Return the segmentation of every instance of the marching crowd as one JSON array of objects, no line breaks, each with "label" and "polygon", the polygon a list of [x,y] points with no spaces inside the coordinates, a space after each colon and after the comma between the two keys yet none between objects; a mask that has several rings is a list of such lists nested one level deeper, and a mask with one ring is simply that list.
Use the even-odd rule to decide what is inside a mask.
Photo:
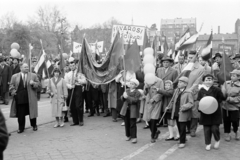
[{"label": "marching crowd", "polygon": [[[58,66],[58,60],[51,61],[54,67],[51,77],[47,83],[41,83],[41,76],[30,72],[28,64],[21,62],[21,59],[10,57],[0,57],[0,92],[1,98],[6,106],[9,102],[9,96],[13,97],[10,113],[10,117],[17,117],[19,126],[18,133],[24,132],[25,126],[25,116],[29,114],[31,125],[34,131],[37,131],[37,126],[38,106],[37,102],[40,98],[40,92],[43,91],[49,94],[49,98],[51,98],[52,116],[56,118],[56,123],[53,128],[65,126],[64,122],[68,122],[71,116],[72,120],[71,126],[84,126],[84,112],[89,113],[88,118],[95,115],[100,116],[100,111],[105,114],[103,117],[111,116],[113,122],[117,122],[119,118],[125,119],[122,124],[125,128],[126,140],[137,144],[137,123],[144,121],[145,125],[144,129],[150,128],[151,143],[155,143],[160,133],[159,126],[168,127],[169,133],[169,137],[164,140],[169,141],[179,141],[179,148],[184,148],[186,143],[186,133],[195,138],[198,124],[203,124],[206,150],[211,150],[211,137],[214,136],[215,141],[214,148],[219,148],[220,140],[220,133],[219,126],[223,123],[225,138],[226,141],[231,141],[230,133],[232,129],[235,134],[235,139],[239,141],[238,126],[239,128],[240,86],[240,54],[230,57],[234,70],[229,73],[231,80],[226,81],[222,85],[219,80],[220,66],[223,65],[222,54],[216,53],[213,58],[214,62],[206,61],[199,57],[197,51],[189,51],[184,54],[180,54],[178,58],[178,63],[174,63],[173,59],[169,57],[163,57],[157,61],[156,75],[154,84],[150,85],[144,82],[144,74],[142,65],[137,72],[126,71],[122,71],[111,83],[98,85],[89,82],[85,75],[79,72],[77,68],[78,61],[71,56],[66,62],[65,73],[62,73]],[[215,113],[207,114],[199,110],[199,102],[206,96],[214,97],[219,105]],[[192,68],[188,76],[179,76],[187,65],[193,58],[197,59]],[[34,67],[34,63],[38,60],[33,59],[30,67]],[[69,109],[64,108],[68,106]]]}]

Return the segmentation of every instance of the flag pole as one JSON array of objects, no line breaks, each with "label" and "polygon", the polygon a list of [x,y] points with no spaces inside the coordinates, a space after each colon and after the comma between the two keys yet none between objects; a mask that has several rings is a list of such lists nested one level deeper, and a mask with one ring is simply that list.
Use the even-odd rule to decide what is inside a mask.
[{"label": "flag pole", "polygon": [[[50,76],[47,66],[46,59],[46,55],[44,55],[44,61],[46,68],[47,73],[49,81],[50,83]],[[43,43],[42,45],[42,40],[40,38],[41,47],[44,54]]]},{"label": "flag pole", "polygon": [[32,47],[30,42],[29,45],[29,62],[30,74],[30,78],[32,81],[32,73],[31,75],[32,71],[32,68],[31,65],[32,67],[31,60],[32,62],[31,57],[31,53]]},{"label": "flag pole", "polygon": [[[226,63],[225,51],[225,47],[224,38],[222,37],[223,51],[223,62],[222,63],[223,67],[224,71],[223,69],[224,81],[224,86],[226,90],[227,93],[226,77],[226,68],[225,61]],[[228,112],[228,108],[229,107],[225,106],[227,111],[227,118],[229,114]]]}]

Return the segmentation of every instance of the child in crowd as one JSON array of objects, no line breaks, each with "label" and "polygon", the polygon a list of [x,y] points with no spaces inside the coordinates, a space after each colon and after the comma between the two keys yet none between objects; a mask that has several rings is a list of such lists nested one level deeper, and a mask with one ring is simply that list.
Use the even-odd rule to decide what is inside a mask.
[{"label": "child in crowd", "polygon": [[232,125],[234,133],[235,133],[235,139],[238,140],[239,140],[238,130],[239,124],[239,116],[240,98],[240,70],[239,70],[236,69],[231,72],[230,71],[231,77],[231,81],[226,81],[222,87],[222,92],[226,99],[226,101],[225,105],[222,106],[223,110],[223,121],[224,125],[225,139],[226,141],[230,141],[231,139],[230,133],[231,131],[231,125]]},{"label": "child in crowd", "polygon": [[[169,136],[166,140],[165,138],[166,141],[179,140],[179,132],[176,123],[176,117],[172,116],[171,112],[172,112],[171,110],[167,110],[165,115],[168,123]],[[162,111],[165,111],[166,108],[169,104],[173,96],[173,91],[174,93],[173,86],[173,82],[169,80],[166,80],[165,83],[164,90],[162,89],[157,88],[158,93],[162,94],[163,95],[162,106]],[[176,132],[176,136],[174,136],[174,131]]]},{"label": "child in crowd", "polygon": [[213,134],[215,141],[214,148],[217,149],[219,148],[220,140],[220,135],[219,126],[222,122],[221,108],[220,105],[221,103],[224,99],[223,95],[220,89],[219,88],[214,86],[214,79],[213,75],[209,74],[206,74],[208,75],[203,76],[202,81],[203,83],[200,88],[198,95],[197,101],[199,102],[203,98],[206,96],[210,96],[215,98],[216,99],[218,103],[218,107],[216,111],[214,113],[210,114],[206,114],[200,111],[201,114],[200,119],[200,124],[202,124],[204,129],[204,135],[205,139],[206,149],[208,152],[211,148],[211,138]]},{"label": "child in crowd", "polygon": [[166,110],[171,110],[171,117],[175,117],[176,122],[180,133],[180,141],[179,148],[183,148],[185,147],[186,137],[186,129],[187,123],[191,118],[191,108],[193,107],[194,103],[192,92],[188,90],[186,90],[186,88],[188,84],[188,78],[186,77],[180,77],[178,81],[178,87],[175,91],[172,100]]},{"label": "child in crowd", "polygon": [[141,96],[141,94],[136,88],[138,87],[139,83],[138,79],[132,78],[129,83],[129,89],[128,89],[123,93],[122,98],[124,102],[120,114],[124,116],[125,127],[125,131],[127,139],[125,140],[130,141],[130,139],[132,143],[137,143],[137,127],[136,122],[137,124],[137,119],[139,115],[138,103]]}]

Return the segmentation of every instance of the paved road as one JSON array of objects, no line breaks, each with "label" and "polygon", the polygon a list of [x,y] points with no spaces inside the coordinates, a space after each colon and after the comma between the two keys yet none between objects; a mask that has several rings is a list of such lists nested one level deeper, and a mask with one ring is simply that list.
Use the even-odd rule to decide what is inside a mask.
[{"label": "paved road", "polygon": [[[104,118],[101,116],[96,116],[89,118],[85,114],[85,124],[83,127],[77,126],[71,127],[68,122],[63,128],[53,128],[54,123],[47,123],[52,121],[50,107],[48,103],[48,99],[43,99],[39,104],[39,113],[38,124],[45,123],[45,124],[39,126],[39,130],[35,132],[30,128],[26,130],[23,134],[12,133],[7,150],[4,152],[5,160],[66,160],[145,160],[207,160],[240,160],[240,155],[239,151],[240,147],[240,142],[233,140],[230,142],[221,141],[220,149],[218,150],[205,151],[204,139],[201,125],[198,129],[197,137],[193,138],[188,137],[187,147],[183,149],[177,149],[177,142],[167,142],[163,140],[168,136],[167,128],[160,127],[161,133],[158,141],[154,144],[150,143],[150,131],[142,129],[145,123],[138,124],[138,144],[133,144],[125,141],[124,131],[124,127],[121,126],[122,120],[116,122],[112,122],[110,117]],[[8,127],[10,131],[16,129],[16,120],[7,119]],[[221,134],[223,137],[223,132],[221,127]]]}]

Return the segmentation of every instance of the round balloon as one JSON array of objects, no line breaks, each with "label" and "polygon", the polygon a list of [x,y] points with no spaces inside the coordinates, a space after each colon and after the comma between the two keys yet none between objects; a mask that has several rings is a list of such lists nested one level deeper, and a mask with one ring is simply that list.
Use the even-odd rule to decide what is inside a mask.
[{"label": "round balloon", "polygon": [[16,58],[20,58],[21,56],[19,52],[18,53],[17,49],[11,49],[10,54],[12,57]]},{"label": "round balloon", "polygon": [[145,55],[143,59],[143,61],[144,65],[149,64],[147,63],[154,64],[154,60],[155,60],[153,56],[154,55]]},{"label": "round balloon", "polygon": [[150,85],[154,84],[156,79],[155,74],[151,73],[147,73],[144,78],[146,84],[147,83],[149,85]]},{"label": "round balloon", "polygon": [[11,49],[16,49],[17,51],[20,47],[18,43],[15,42],[11,44]]},{"label": "round balloon", "polygon": [[143,70],[144,68],[144,72],[145,74],[149,73],[153,73],[154,75],[155,71],[155,68],[153,64],[149,63],[147,63],[146,65],[145,63]]},{"label": "round balloon", "polygon": [[199,103],[199,110],[205,114],[210,114],[214,113],[217,109],[218,108],[218,104],[217,100],[213,97],[209,96],[205,96],[207,97],[202,98]]},{"label": "round balloon", "polygon": [[144,56],[149,55],[153,55],[154,54],[154,50],[150,47],[146,48],[144,50]]},{"label": "round balloon", "polygon": [[63,59],[66,59],[64,60],[68,59],[68,54],[66,53],[62,53]]}]

